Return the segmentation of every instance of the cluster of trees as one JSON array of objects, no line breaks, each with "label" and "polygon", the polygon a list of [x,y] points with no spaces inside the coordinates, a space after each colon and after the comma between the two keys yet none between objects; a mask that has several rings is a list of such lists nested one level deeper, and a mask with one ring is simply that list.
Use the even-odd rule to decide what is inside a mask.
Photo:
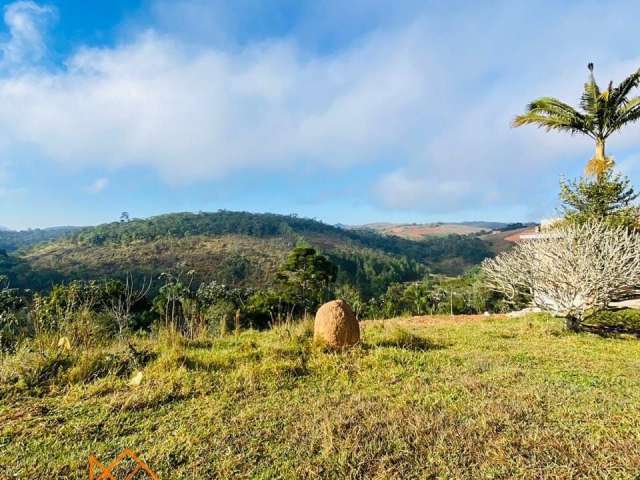
[{"label": "cluster of trees", "polygon": [[418,281],[391,284],[384,293],[366,299],[355,289],[348,285],[336,289],[335,296],[344,299],[349,302],[358,318],[382,319],[403,316],[445,314],[449,315],[468,314],[481,314],[485,312],[491,312],[498,313],[507,311],[510,307],[504,296],[487,287],[481,274],[477,267],[463,276],[449,277],[438,275],[428,275]]},{"label": "cluster of trees", "polygon": [[525,301],[542,309],[566,318],[568,329],[579,330],[589,317],[607,308],[614,301],[638,295],[640,283],[640,211],[634,203],[638,196],[627,177],[614,172],[614,160],[605,154],[605,144],[610,135],[627,125],[640,119],[640,97],[630,98],[630,92],[640,85],[640,69],[614,87],[611,82],[606,90],[601,90],[593,75],[593,64],[589,64],[590,75],[582,94],[579,111],[557,99],[546,97],[536,100],[530,104],[526,113],[515,118],[515,126],[534,124],[549,130],[558,130],[587,135],[595,141],[595,155],[587,164],[584,176],[574,181],[561,180],[562,219],[537,238],[521,242],[512,250],[484,262],[483,269],[488,287],[504,295],[507,300],[515,303]]}]

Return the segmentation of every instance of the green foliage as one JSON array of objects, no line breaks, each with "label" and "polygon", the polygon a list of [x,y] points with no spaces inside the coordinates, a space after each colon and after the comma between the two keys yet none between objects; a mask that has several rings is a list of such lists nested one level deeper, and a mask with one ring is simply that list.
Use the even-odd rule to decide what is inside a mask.
[{"label": "green foliage", "polygon": [[299,246],[292,250],[279,270],[276,278],[277,282],[287,301],[291,304],[300,305],[306,312],[326,300],[329,287],[336,279],[337,267],[323,255],[318,254],[314,248],[303,246]]},{"label": "green foliage", "polygon": [[622,309],[620,310],[613,310],[601,311],[591,316],[586,323],[587,326],[594,326],[603,327],[604,330],[616,330],[633,332],[637,334],[640,333],[640,310],[632,309]]},{"label": "green foliage", "polygon": [[459,314],[481,314],[485,312],[505,312],[509,307],[499,295],[486,288],[477,269],[462,277],[429,276],[423,280],[418,282],[399,283],[390,285],[384,294],[369,300],[366,305],[364,316],[368,318],[389,318],[408,315]]},{"label": "green foliage", "polygon": [[351,285],[346,284],[337,287],[334,293],[334,297],[337,299],[341,299],[347,302],[351,307],[357,319],[362,318],[366,307],[366,303],[359,291]]},{"label": "green foliage", "polygon": [[6,277],[11,285],[21,288],[27,288],[36,291],[50,288],[52,284],[62,282],[63,276],[58,272],[51,271],[47,272],[37,272],[32,269],[30,264],[25,259],[13,254],[9,254],[5,249],[0,249],[0,276]]},{"label": "green foliage", "polygon": [[581,178],[576,181],[561,180],[561,188],[560,197],[562,204],[562,212],[567,222],[582,224],[592,221],[604,221],[613,226],[625,226],[629,228],[637,228],[639,209],[632,203],[637,199],[639,194],[635,192],[628,177],[619,174],[615,174],[610,170],[595,179]]},{"label": "green foliage", "polygon": [[181,271],[177,273],[163,272],[160,277],[164,281],[153,301],[153,306],[154,310],[160,317],[160,319],[164,326],[191,336],[192,337],[196,336],[204,327],[201,316],[199,314],[197,300],[192,288],[194,271],[183,272]]},{"label": "green foliage", "polygon": [[[436,263],[446,258],[459,257],[465,262],[474,264],[491,255],[487,244],[478,238],[456,235],[441,237],[431,237],[421,241],[415,241],[393,236],[384,236],[372,231],[343,229],[325,224],[315,220],[302,218],[293,215],[257,214],[242,212],[219,211],[214,213],[201,212],[197,214],[187,213],[168,214],[144,219],[133,219],[127,222],[116,222],[83,229],[73,234],[70,238],[82,244],[99,245],[110,243],[127,244],[134,242],[150,241],[162,238],[183,238],[201,235],[214,236],[234,234],[261,238],[284,237],[293,243],[304,237],[310,244],[317,235],[330,237],[354,249],[368,248],[403,257],[421,263]],[[236,268],[243,270],[239,259]]]},{"label": "green foliage", "polygon": [[29,321],[27,310],[27,298],[30,292],[21,292],[20,290],[8,288],[8,281],[4,278],[0,276],[0,353],[14,350],[20,340],[32,334],[31,324]]},{"label": "green foliage", "polygon": [[54,241],[72,233],[78,228],[74,227],[56,227],[45,229],[35,229],[20,231],[10,231],[0,230],[0,255],[2,250],[6,252],[12,252],[18,250],[27,249],[35,245],[47,242]]},{"label": "green foliage", "polygon": [[282,292],[275,289],[268,289],[264,290],[256,290],[247,301],[245,313],[250,320],[252,326],[259,328],[279,325],[291,320],[295,311],[300,310],[296,305],[290,303]]},{"label": "green foliage", "polygon": [[234,321],[236,313],[238,310],[234,304],[225,300],[221,300],[204,308],[203,312],[207,322],[207,330],[210,334],[217,335],[223,335],[231,331],[235,328]]},{"label": "green foliage", "polygon": [[69,338],[72,343],[78,345],[93,344],[124,330],[136,331],[142,329],[148,329],[156,317],[151,310],[152,305],[146,297],[135,298],[127,312],[127,325],[120,324],[122,311],[117,308],[126,298],[125,285],[121,280],[112,280],[102,281],[74,281],[67,284],[57,284],[46,294],[36,293],[30,306],[30,312],[34,333],[54,332]]},{"label": "green foliage", "polygon": [[108,305],[108,298],[112,293],[111,286],[102,282],[94,281],[87,282],[75,281],[68,284],[56,284],[47,295],[35,294],[33,310],[35,318],[42,331],[55,331],[72,322],[80,312],[96,313],[105,311]]},{"label": "green foliage", "polygon": [[382,294],[391,283],[405,282],[418,280],[428,273],[428,268],[422,264],[404,257],[389,257],[370,250],[364,250],[359,252],[347,253],[329,253],[328,258],[338,267],[336,284],[341,285],[350,285],[354,287],[366,298]]},{"label": "green foliage", "polygon": [[233,287],[214,281],[205,284],[201,284],[198,289],[196,295],[200,305],[207,307],[223,301],[232,304],[236,309],[244,307],[251,296],[254,293],[255,289],[244,287]]},{"label": "green foliage", "polygon": [[204,312],[208,326],[208,331],[223,334],[235,327],[236,316],[240,315],[240,327],[256,326],[266,327],[268,323],[263,316],[253,311],[250,305],[250,300],[256,289],[241,287],[233,287],[213,281],[206,284],[201,284],[196,293],[199,308]]},{"label": "green foliage", "polygon": [[219,211],[214,213],[184,213],[163,215],[146,219],[134,219],[128,222],[116,222],[80,230],[70,237],[83,244],[98,245],[107,243],[126,244],[138,241],[149,241],[161,238],[181,238],[200,235],[215,236],[231,234],[245,235],[259,238],[284,237],[292,241],[316,235],[326,235],[344,242],[351,242],[355,246],[381,250],[389,254],[404,256],[415,261],[422,262],[430,261],[435,262],[447,257],[460,257],[470,263],[478,263],[490,253],[486,245],[481,239],[456,235],[448,237],[429,238],[422,241],[414,241],[392,236],[384,236],[369,230],[348,230],[324,224],[315,220],[275,214],[255,214],[244,212]]},{"label": "green foliage", "polygon": [[84,229],[72,236],[81,243],[97,245],[107,243],[128,243],[138,241],[146,241],[168,237],[178,238],[201,235],[212,235],[239,234],[263,238],[284,235],[289,235],[293,232],[304,233],[322,233],[329,229],[337,229],[313,220],[299,218],[293,215],[289,216],[270,214],[253,214],[245,212],[231,212],[222,210],[215,213],[209,213],[201,212],[197,214],[187,213],[168,214],[145,219],[132,219],[126,222],[117,222]]},{"label": "green foliage", "polygon": [[291,246],[301,240],[320,251],[338,267],[337,285],[352,284],[366,298],[382,294],[391,283],[419,280],[428,272],[458,275],[492,254],[490,244],[474,236],[453,235],[414,241],[392,236],[384,236],[372,231],[341,229],[314,220],[282,215],[219,211],[214,213],[182,213],[113,223],[74,231],[66,238],[36,247],[20,255],[0,255],[0,273],[9,274],[14,286],[46,292],[54,284],[76,280],[97,280],[107,277],[121,277],[129,271],[136,276],[155,277],[174,268],[179,262],[194,270],[194,285],[215,280],[228,285],[267,288],[273,284],[278,268]]}]

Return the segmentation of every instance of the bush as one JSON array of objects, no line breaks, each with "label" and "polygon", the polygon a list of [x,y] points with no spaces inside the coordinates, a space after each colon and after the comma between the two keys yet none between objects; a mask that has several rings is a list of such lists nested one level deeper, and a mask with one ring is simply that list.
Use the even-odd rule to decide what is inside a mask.
[{"label": "bush", "polygon": [[26,306],[27,302],[23,293],[15,289],[2,288],[2,280],[0,277],[0,352],[13,352],[21,339],[25,338],[33,334],[32,324],[29,320]]},{"label": "bush", "polygon": [[489,287],[501,293],[512,300],[524,297],[530,300],[536,307],[567,319],[567,328],[578,331],[582,322],[597,312],[607,309],[610,302],[627,298],[635,293],[640,282],[640,234],[623,226],[611,227],[605,221],[595,221],[579,225],[567,225],[550,232],[543,237],[520,242],[511,250],[483,263],[483,270]]},{"label": "bush", "polygon": [[223,300],[208,307],[204,313],[207,324],[207,330],[213,335],[223,335],[235,328],[234,322],[237,309],[233,303]]},{"label": "bush", "polygon": [[637,332],[640,331],[640,311],[632,309],[625,309],[621,310],[612,310],[602,311],[595,314],[588,320],[588,324],[593,326],[633,331]]},{"label": "bush", "polygon": [[4,362],[0,371],[0,397],[6,396],[12,391],[28,391],[33,394],[38,395],[45,393],[46,388],[57,383],[62,375],[73,363],[73,358],[71,353],[61,350],[42,351],[36,352],[24,347]]},{"label": "bush", "polygon": [[[130,376],[134,370],[142,368],[157,357],[155,353],[145,349],[139,349],[131,345],[116,344],[106,351],[101,349],[69,350],[51,345],[50,339],[36,339],[36,341],[26,344],[13,355],[6,357],[0,365],[0,399],[15,391],[28,392],[34,395],[45,395],[49,387],[54,386],[61,387],[67,384],[92,382],[97,379],[112,375],[123,378]],[[36,349],[35,344],[48,344],[43,347]]]}]

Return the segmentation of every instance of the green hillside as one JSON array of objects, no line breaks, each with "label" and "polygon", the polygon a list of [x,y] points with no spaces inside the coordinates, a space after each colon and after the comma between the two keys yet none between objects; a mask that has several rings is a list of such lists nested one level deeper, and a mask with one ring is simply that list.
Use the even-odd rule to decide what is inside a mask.
[{"label": "green hillside", "polygon": [[0,249],[6,252],[10,252],[31,247],[38,244],[56,240],[66,236],[79,229],[76,227],[53,227],[55,228],[38,229],[34,229],[19,231],[14,231],[0,228]]},{"label": "green hillside", "polygon": [[428,272],[459,274],[491,254],[487,243],[477,238],[464,236],[452,236],[415,241],[359,230],[342,229],[315,220],[283,215],[220,211],[213,213],[179,213],[83,228],[69,232],[61,238],[49,239],[17,255],[6,255],[0,259],[0,272],[10,276],[14,285],[43,289],[55,282],[118,276],[128,272],[149,276],[172,270],[194,270],[196,281],[217,280],[234,285],[267,286],[272,282],[278,266],[297,243],[308,243],[328,256],[339,267],[338,282],[355,284],[366,296],[381,293],[390,283],[418,279]]}]

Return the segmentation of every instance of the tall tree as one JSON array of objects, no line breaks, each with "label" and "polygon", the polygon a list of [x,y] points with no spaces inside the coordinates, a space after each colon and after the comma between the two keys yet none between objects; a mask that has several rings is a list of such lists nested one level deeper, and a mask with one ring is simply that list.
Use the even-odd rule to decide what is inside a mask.
[{"label": "tall tree", "polygon": [[309,309],[323,300],[330,284],[336,280],[337,267],[323,255],[318,254],[314,248],[306,246],[298,246],[291,251],[277,274],[277,280],[294,304],[302,305],[306,314]]},{"label": "tall tree", "polygon": [[516,117],[513,122],[514,127],[532,124],[547,130],[556,130],[587,135],[595,141],[595,153],[584,171],[589,175],[600,177],[613,167],[613,159],[605,154],[606,139],[621,128],[640,119],[640,97],[630,97],[631,92],[640,85],[640,69],[630,75],[618,85],[614,87],[613,82],[609,83],[608,88],[602,91],[596,82],[593,72],[593,63],[588,63],[589,77],[585,84],[580,103],[580,111],[569,105],[553,97],[543,97],[533,101],[528,105],[525,113]]},{"label": "tall tree", "polygon": [[622,226],[633,229],[638,228],[638,219],[639,209],[632,203],[638,198],[639,194],[635,192],[628,177],[624,176],[609,169],[595,179],[581,178],[576,181],[561,180],[560,198],[562,203],[561,210],[564,217],[569,223],[582,224],[592,221],[600,221],[612,226]]}]

